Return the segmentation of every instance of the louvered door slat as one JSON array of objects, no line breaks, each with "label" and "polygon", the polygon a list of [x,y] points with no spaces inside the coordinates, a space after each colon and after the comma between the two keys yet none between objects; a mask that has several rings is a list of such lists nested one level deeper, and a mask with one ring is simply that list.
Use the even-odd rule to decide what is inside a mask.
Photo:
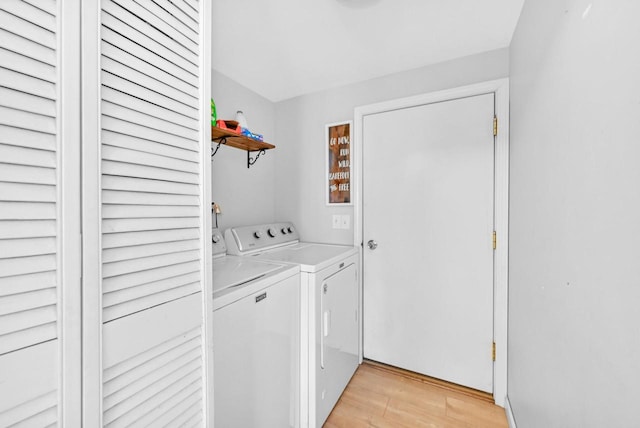
[{"label": "louvered door slat", "polygon": [[168,14],[190,30],[192,34],[191,39],[197,42],[198,31],[199,31],[198,25],[197,16],[193,16],[187,13],[181,8],[176,4],[177,2],[164,2],[161,6]]},{"label": "louvered door slat", "polygon": [[55,33],[37,25],[31,24],[15,15],[8,13],[4,10],[0,10],[0,26],[9,32],[42,45],[51,49],[56,49],[56,37]]},{"label": "louvered door slat", "polygon": [[[55,84],[52,83],[43,79],[35,79],[23,73],[11,70],[12,64],[5,64],[4,60],[0,66],[0,82],[11,82],[11,87],[17,90],[27,93],[50,99],[56,99]],[[30,62],[26,61],[15,63],[17,69],[22,64],[26,65]],[[42,74],[37,72],[33,72],[33,74]]]},{"label": "louvered door slat", "polygon": [[148,127],[166,133],[169,137],[174,136],[192,139],[197,136],[198,132],[190,128],[175,124],[150,115],[148,113],[135,110],[136,105],[131,105],[125,106],[126,101],[126,97],[122,97],[114,103],[108,102],[103,102],[102,106],[103,114],[107,115],[111,117],[136,123],[141,123]]},{"label": "louvered door slat", "polygon": [[150,231],[107,234],[103,237],[103,249],[118,248],[156,243],[160,243],[178,241],[193,239],[199,239],[198,230],[194,228],[192,229],[184,229],[164,230]]},{"label": "louvered door slat", "polygon": [[52,220],[56,218],[55,204],[50,203],[32,202],[6,202],[0,201],[0,220],[43,220],[45,219]]},{"label": "louvered door slat", "polygon": [[[22,183],[0,182],[0,198],[4,201],[13,201],[17,202],[22,201],[28,202],[32,201],[49,202],[55,202],[56,198],[56,190],[54,186],[46,185],[39,185]],[[4,226],[0,225],[0,234],[3,228],[8,229],[10,225],[6,223]]]},{"label": "louvered door slat", "polygon": [[197,54],[198,34],[198,29],[196,23],[190,26],[181,21],[175,16],[168,12],[167,7],[172,4],[169,2],[163,2],[162,7],[154,2],[135,1],[142,7],[146,9],[159,19],[163,26],[168,26],[177,31],[179,41],[186,44],[193,52]]},{"label": "louvered door slat", "polygon": [[111,176],[123,176],[133,178],[138,178],[155,180],[159,180],[167,182],[187,184],[198,184],[199,180],[199,175],[191,173],[187,173],[169,169],[146,166],[120,162],[110,161],[105,160],[102,164],[103,174]]},{"label": "louvered door slat", "polygon": [[[166,61],[165,67],[172,70],[173,74],[166,69],[162,69],[157,66],[153,66],[143,59],[152,55],[139,46],[134,44],[124,37],[121,37],[122,41],[117,46],[112,43],[102,42],[102,54],[106,58],[126,64],[155,80],[162,82],[167,79],[172,79],[174,88],[194,98],[198,98],[197,88],[186,82],[192,80],[192,76],[186,75],[184,80],[178,79],[174,79],[174,73],[179,75],[185,72],[171,63]],[[104,92],[103,93],[103,99],[107,99]]]},{"label": "louvered door slat", "polygon": [[[27,274],[31,273],[44,272],[55,270],[57,264],[55,255],[52,254],[38,256],[20,257],[9,259],[0,259],[0,269],[2,277],[7,277]],[[43,235],[31,231],[30,236],[26,236],[23,238],[38,237]],[[29,304],[36,306],[39,302],[34,302]]]},{"label": "louvered door slat", "polygon": [[104,175],[103,178],[103,189],[110,190],[115,190],[135,192],[144,192],[183,195],[199,195],[199,190],[198,186],[189,184],[140,179],[128,177]]},{"label": "louvered door slat", "polygon": [[56,246],[56,239],[53,237],[44,238],[36,238],[28,240],[18,239],[12,239],[0,240],[0,259],[7,259],[12,258],[48,254],[55,254],[57,249]]},{"label": "louvered door slat", "polygon": [[199,264],[194,262],[182,263],[135,273],[124,276],[118,276],[104,279],[103,284],[103,292],[107,293],[134,287],[146,284],[200,271],[199,270]]},{"label": "louvered door slat", "polygon": [[[122,2],[119,4],[110,0],[103,2],[103,9],[116,18],[131,28],[136,30],[139,34],[125,34],[125,35],[153,52],[158,52],[162,56],[181,66],[195,76],[197,75],[197,58],[196,54],[167,36],[156,28],[150,25],[136,15],[128,12],[125,8],[129,2]],[[137,5],[135,5],[138,12],[141,12],[141,8]],[[147,13],[145,20],[149,15]]]},{"label": "louvered door slat", "polygon": [[199,8],[198,4],[198,0],[175,0],[179,3],[183,3],[187,6],[192,10],[197,13],[197,12]]},{"label": "louvered door slat", "polygon": [[[55,32],[57,23],[55,13],[49,13],[42,9],[34,6],[22,0],[3,0],[0,4],[0,9],[4,10],[27,21],[37,25],[52,32]],[[45,1],[45,4],[50,2]]]},{"label": "louvered door slat", "polygon": [[193,151],[175,147],[169,145],[161,144],[148,140],[139,138],[110,131],[103,130],[101,136],[102,142],[105,147],[110,146],[133,150],[143,153],[166,157],[171,159],[188,161],[197,164],[198,160],[198,154]]},{"label": "louvered door slat", "polygon": [[[0,48],[0,55],[7,59],[5,67],[9,70],[19,73],[26,76],[22,76],[13,74],[16,78],[34,77],[42,80],[44,85],[47,82],[54,83],[52,76],[55,72],[55,67],[25,56],[13,51],[2,48]],[[36,94],[46,94],[46,89],[42,89]],[[9,73],[5,71],[5,75],[9,75]]]},{"label": "louvered door slat", "polygon": [[15,332],[23,331],[40,326],[50,324],[54,324],[58,315],[56,314],[55,300],[51,305],[42,307],[27,311],[17,312],[5,315],[0,315],[0,320],[3,320],[0,324],[0,337]]},{"label": "louvered door slat", "polygon": [[120,248],[105,249],[103,252],[103,262],[108,263],[130,259],[154,256],[155,255],[169,254],[173,252],[180,252],[184,251],[195,250],[199,248],[199,244],[197,240],[185,240],[183,241],[172,241],[172,242],[143,245],[132,246]]},{"label": "louvered door slat", "polygon": [[156,40],[161,40],[163,45],[172,50],[191,60],[195,65],[198,61],[197,57],[198,51],[197,42],[191,40],[181,33],[177,31],[166,22],[153,13],[153,6],[152,2],[145,2],[144,7],[132,0],[111,0],[118,5],[126,7],[128,11],[142,22],[142,27],[145,31],[149,30],[155,32],[166,35],[172,35],[169,37],[157,37]]},{"label": "louvered door slat", "polygon": [[56,131],[56,127],[55,118],[35,113],[12,109],[0,106],[0,118],[1,123],[6,124],[10,123],[19,128],[35,130],[41,130],[42,132],[55,133]]},{"label": "louvered door slat", "polygon": [[106,263],[103,268],[103,275],[105,279],[114,276],[122,275],[140,272],[160,267],[163,267],[186,262],[199,260],[199,251],[186,251],[184,252],[175,252],[170,254],[160,255],[110,263]]},{"label": "louvered door slat", "polygon": [[56,113],[56,106],[55,101],[42,98],[22,92],[0,87],[0,105],[7,108],[15,109],[50,117],[55,117]]},{"label": "louvered door slat", "polygon": [[11,51],[27,53],[25,56],[34,59],[55,67],[56,61],[56,51],[40,44],[4,30],[5,29],[0,28],[0,45],[6,48],[11,47]]},{"label": "louvered door slat", "polygon": [[154,194],[150,193],[134,194],[130,192],[120,191],[105,191],[103,193],[103,204],[134,204],[157,205],[166,205],[185,206],[183,205],[197,206],[199,202],[198,196],[167,194]]},{"label": "louvered door slat", "polygon": [[195,9],[183,1],[181,0],[176,0],[171,3],[178,9],[186,16],[190,17],[197,26],[198,20],[197,9]]},{"label": "louvered door slat", "polygon": [[[49,236],[56,236],[57,230],[55,221],[7,221],[0,223],[0,239],[12,239],[33,238],[37,238]],[[2,189],[0,186],[0,192]]]},{"label": "louvered door slat", "polygon": [[115,219],[103,220],[103,233],[115,233],[130,232],[183,229],[194,228],[199,228],[199,219],[197,211],[192,217],[160,218],[135,218]]},{"label": "louvered door slat", "polygon": [[56,0],[22,0],[30,4],[35,7],[36,7],[49,14],[54,15],[56,14]]},{"label": "louvered door slat", "polygon": [[45,167],[56,168],[56,154],[53,152],[42,150],[37,150],[25,147],[11,146],[3,144],[0,144],[0,158],[2,162],[20,165],[27,165]]},{"label": "louvered door slat", "polygon": [[[194,293],[198,291],[198,282],[197,273],[193,273],[146,284],[136,287],[130,287],[120,291],[105,294],[104,298],[105,314],[105,320],[110,320],[119,317],[121,312],[128,313],[128,308],[117,309],[113,307],[123,303],[123,302],[140,307],[142,309],[154,306],[156,305],[148,303],[154,301],[165,302]],[[147,301],[142,301],[145,299],[151,299]]]},{"label": "louvered door slat", "polygon": [[[196,74],[197,69],[192,64],[184,58],[168,49],[154,40],[142,34],[136,29],[108,13],[103,13],[103,37],[104,43],[114,46],[134,56],[163,70],[168,74],[182,81],[177,84],[181,86],[185,83],[191,86],[197,87]],[[114,52],[109,49],[109,53]]]},{"label": "louvered door slat", "polygon": [[25,293],[36,290],[40,290],[48,288],[54,288],[56,283],[56,278],[55,271],[32,273],[27,275],[23,275],[19,277],[0,277],[0,296],[7,296],[21,293]]},{"label": "louvered door slat", "polygon": [[0,181],[16,183],[37,184],[56,185],[56,173],[55,169],[8,164],[0,162]]},{"label": "louvered door slat", "polygon": [[145,88],[156,92],[187,106],[193,101],[193,97],[177,89],[172,85],[160,80],[153,79],[136,69],[132,68],[127,64],[122,63],[103,56],[102,61],[102,69],[109,73],[131,82],[136,82],[136,84]]},{"label": "louvered door slat", "polygon": [[103,129],[151,141],[154,141],[160,144],[172,146],[197,152],[197,145],[193,141],[173,135],[169,135],[146,126],[107,116],[103,116]]},{"label": "louvered door slat", "polygon": [[[184,206],[140,205],[105,205],[103,208],[103,218],[107,219],[112,218],[144,218],[167,217],[186,217],[192,215],[196,207]],[[0,202],[0,209],[2,206]]]},{"label": "louvered door slat", "polygon": [[[195,412],[202,413],[202,394],[200,390],[196,389],[194,393],[185,388],[185,391],[175,398],[175,404],[169,402],[165,407],[167,407],[166,411],[158,415],[155,420],[149,421],[153,415],[150,415],[140,421],[146,423],[150,426],[164,426],[168,427],[177,426],[184,426],[182,421],[187,420],[194,415]],[[171,403],[173,406],[169,407]]]},{"label": "louvered door slat", "polygon": [[[50,134],[46,134],[39,131],[33,131],[22,129],[0,124],[0,148],[4,145],[21,146],[27,148],[33,148],[41,150],[52,151],[56,151],[56,137]],[[7,163],[7,161],[3,156],[2,160]],[[5,147],[5,152],[8,152],[8,148]]]}]

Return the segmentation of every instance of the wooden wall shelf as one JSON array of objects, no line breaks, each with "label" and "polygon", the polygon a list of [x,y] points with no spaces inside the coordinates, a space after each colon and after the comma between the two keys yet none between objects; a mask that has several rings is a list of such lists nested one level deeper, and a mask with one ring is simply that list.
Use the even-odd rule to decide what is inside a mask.
[{"label": "wooden wall shelf", "polygon": [[[260,155],[264,154],[267,150],[274,149],[276,146],[272,144],[256,140],[234,132],[214,126],[211,126],[212,141],[218,142],[217,148],[212,149],[211,157],[215,156],[221,144],[247,151],[247,166],[248,168],[256,162]],[[258,152],[255,158],[251,156],[251,152]]]}]

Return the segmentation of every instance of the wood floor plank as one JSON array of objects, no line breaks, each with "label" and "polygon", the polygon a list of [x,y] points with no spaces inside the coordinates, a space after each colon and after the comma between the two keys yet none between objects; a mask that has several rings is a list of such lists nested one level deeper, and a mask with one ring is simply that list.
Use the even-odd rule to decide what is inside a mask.
[{"label": "wood floor plank", "polygon": [[485,393],[380,364],[365,361],[357,370],[325,424],[324,428],[508,428],[504,409],[493,404],[491,397]]}]

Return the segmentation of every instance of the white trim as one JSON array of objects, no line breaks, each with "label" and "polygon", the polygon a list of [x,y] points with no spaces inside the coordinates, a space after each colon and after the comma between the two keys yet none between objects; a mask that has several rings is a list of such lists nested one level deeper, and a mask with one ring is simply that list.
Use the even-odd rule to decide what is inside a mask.
[{"label": "white trim", "polygon": [[203,319],[202,334],[203,369],[203,397],[204,403],[202,403],[204,426],[213,427],[214,423],[213,391],[213,316],[212,251],[211,242],[212,220],[211,206],[212,202],[211,187],[211,109],[210,105],[211,93],[211,1],[201,1],[199,16],[199,63],[200,71],[199,76],[200,98],[200,163],[201,237],[201,274]]},{"label": "white trim", "polygon": [[[494,402],[503,407],[507,389],[507,325],[508,281],[508,210],[509,138],[509,80],[505,78],[461,87],[358,107],[354,111],[354,122],[353,161],[354,235],[354,245],[361,248],[363,243],[362,194],[362,171],[363,121],[365,116],[378,113],[449,100],[491,93],[495,93],[495,113],[498,119],[499,131],[495,143],[495,226],[498,237],[498,246],[494,254],[494,339],[496,343],[497,353],[494,365]],[[361,276],[363,266],[361,253]],[[362,314],[362,299],[359,306]],[[360,293],[362,297],[362,280]],[[362,359],[362,343],[360,349]]]},{"label": "white trim", "polygon": [[[346,203],[330,203],[330,192],[328,187],[329,179],[329,152],[328,148],[329,138],[329,128],[331,127],[349,124],[349,146],[351,150],[353,139],[353,120],[346,120],[344,121],[330,123],[325,125],[325,136],[323,145],[323,149],[325,152],[325,178],[323,184],[323,189],[325,196],[325,204],[327,207],[342,206],[353,206],[354,193],[352,188],[350,187],[350,196],[349,198],[350,202]],[[351,186],[353,175],[353,152],[351,151],[349,155],[350,164],[349,167],[349,182]]]},{"label": "white trim", "polygon": [[60,358],[58,419],[61,426],[81,426],[82,402],[82,320],[81,265],[82,257],[79,179],[80,175],[81,132],[80,119],[80,57],[79,52],[80,30],[80,0],[70,0],[57,3],[57,120],[58,124],[57,141],[57,170],[58,288],[58,322]]},{"label": "white trim", "polygon": [[505,411],[509,427],[510,428],[517,428],[516,422],[510,402],[508,395],[505,399]]},{"label": "white trim", "polygon": [[101,152],[100,135],[101,127],[100,110],[101,99],[100,80],[101,9],[100,2],[82,2],[82,11],[81,55],[82,61],[82,192],[82,242],[83,246],[82,307],[83,397],[82,426],[91,427],[103,426],[102,373],[102,292],[101,173]]}]

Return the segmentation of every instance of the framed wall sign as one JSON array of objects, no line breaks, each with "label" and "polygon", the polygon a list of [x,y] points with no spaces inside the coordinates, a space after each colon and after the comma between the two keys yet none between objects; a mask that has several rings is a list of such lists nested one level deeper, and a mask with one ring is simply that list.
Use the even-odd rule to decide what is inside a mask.
[{"label": "framed wall sign", "polygon": [[326,125],[326,131],[325,142],[327,178],[325,182],[326,190],[325,188],[327,205],[332,205],[337,204],[348,205],[352,205],[351,179],[352,175],[352,155],[351,151],[352,129],[352,121],[347,121]]}]

